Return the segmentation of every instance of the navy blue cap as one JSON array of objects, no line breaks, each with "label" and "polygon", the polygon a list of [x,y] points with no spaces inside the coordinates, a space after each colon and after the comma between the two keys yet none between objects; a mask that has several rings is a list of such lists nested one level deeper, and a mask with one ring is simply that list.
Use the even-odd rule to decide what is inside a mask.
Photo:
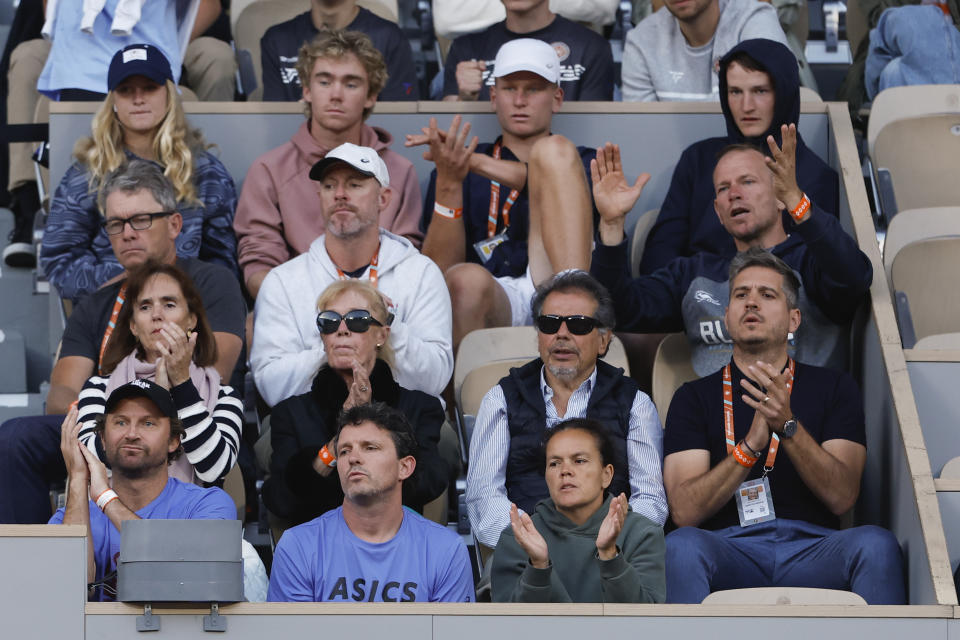
[{"label": "navy blue cap", "polygon": [[108,91],[112,91],[122,82],[133,75],[140,75],[148,78],[158,84],[164,84],[166,80],[173,80],[170,64],[168,60],[157,47],[147,44],[133,44],[125,47],[116,53],[110,63],[107,82]]},{"label": "navy blue cap", "polygon": [[167,389],[151,381],[144,379],[138,379],[114,389],[106,401],[105,405],[104,414],[109,414],[113,412],[120,401],[130,398],[143,397],[152,401],[157,407],[163,416],[171,419],[177,417],[178,413],[171,395]]}]

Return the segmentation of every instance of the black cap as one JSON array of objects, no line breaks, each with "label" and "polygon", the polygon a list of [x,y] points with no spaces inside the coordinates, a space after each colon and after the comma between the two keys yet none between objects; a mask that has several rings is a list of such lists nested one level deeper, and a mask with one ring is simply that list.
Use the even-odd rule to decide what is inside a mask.
[{"label": "black cap", "polygon": [[131,44],[118,51],[113,57],[109,67],[107,83],[108,91],[112,91],[122,82],[133,75],[141,75],[161,85],[167,80],[173,80],[170,63],[161,51],[155,46],[148,44]]},{"label": "black cap", "polygon": [[123,399],[142,397],[147,398],[155,404],[163,416],[171,419],[177,417],[177,410],[169,391],[154,382],[144,379],[138,379],[114,389],[106,401],[104,413],[109,415]]}]

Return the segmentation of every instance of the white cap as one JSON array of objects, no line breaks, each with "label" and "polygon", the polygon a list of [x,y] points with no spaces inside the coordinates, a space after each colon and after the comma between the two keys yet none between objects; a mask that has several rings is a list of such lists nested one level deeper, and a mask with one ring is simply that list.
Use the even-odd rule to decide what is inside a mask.
[{"label": "white cap", "polygon": [[555,84],[559,84],[559,58],[553,46],[541,40],[529,38],[522,38],[509,41],[500,47],[496,55],[493,74],[496,79],[520,71],[528,71],[536,74]]},{"label": "white cap", "polygon": [[361,173],[374,178],[384,187],[389,187],[389,176],[387,167],[379,155],[374,149],[349,143],[344,143],[327,153],[325,157],[314,164],[310,171],[309,176],[312,180],[318,181],[322,179],[328,168],[338,162],[345,162]]}]

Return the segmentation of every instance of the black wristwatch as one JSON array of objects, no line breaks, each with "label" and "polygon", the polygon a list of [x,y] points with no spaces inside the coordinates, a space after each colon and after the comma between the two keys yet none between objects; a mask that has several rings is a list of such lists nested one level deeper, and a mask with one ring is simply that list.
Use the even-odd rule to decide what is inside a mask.
[{"label": "black wristwatch", "polygon": [[788,420],[786,421],[778,434],[781,439],[791,439],[795,434],[798,427],[798,423],[794,415]]}]

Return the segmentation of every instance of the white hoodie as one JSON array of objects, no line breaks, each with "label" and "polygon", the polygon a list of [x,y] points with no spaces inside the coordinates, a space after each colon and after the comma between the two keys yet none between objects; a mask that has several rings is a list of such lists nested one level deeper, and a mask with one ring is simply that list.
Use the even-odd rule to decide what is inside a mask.
[{"label": "white hoodie", "polygon": [[[254,334],[250,360],[256,386],[266,403],[272,406],[289,397],[308,392],[319,367],[327,361],[316,320],[316,301],[327,286],[338,279],[338,273],[325,248],[325,236],[321,235],[310,246],[308,251],[272,269],[264,279],[257,298],[254,313]],[[381,229],[381,245],[378,263],[378,287],[394,304],[395,318],[391,326],[390,341],[395,353],[394,373],[400,386],[438,396],[451,378],[453,368],[451,303],[442,273],[433,261],[419,253],[408,240]]]}]

